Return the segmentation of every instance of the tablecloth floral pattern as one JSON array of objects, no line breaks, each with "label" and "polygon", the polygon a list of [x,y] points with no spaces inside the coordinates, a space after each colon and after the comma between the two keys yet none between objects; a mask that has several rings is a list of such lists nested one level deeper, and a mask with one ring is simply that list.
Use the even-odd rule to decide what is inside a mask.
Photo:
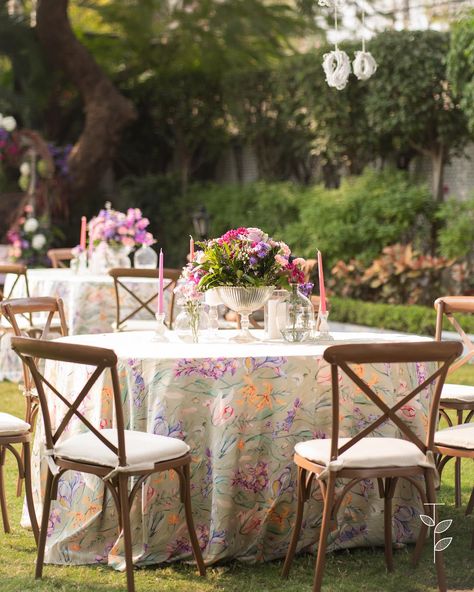
[{"label": "tablecloth floral pattern", "polygon": [[[171,359],[119,359],[119,370],[127,428],[181,438],[190,445],[192,453],[192,505],[199,540],[206,562],[234,558],[248,563],[284,557],[288,546],[296,505],[295,468],[292,462],[294,444],[299,440],[328,437],[331,424],[330,369],[320,356]],[[110,496],[96,477],[70,472],[61,477],[57,501],[53,503],[48,532],[46,560],[51,563],[108,563],[119,569],[123,567],[122,544],[117,535],[117,516]],[[134,562],[144,565],[192,558],[178,493],[178,481],[173,472],[153,475],[143,487],[132,508]],[[372,480],[365,480],[354,487],[344,501],[339,513],[338,527],[330,535],[332,549],[383,544],[383,505]],[[429,368],[425,365],[386,365],[356,367],[357,372],[392,402],[424,379]],[[341,435],[353,435],[379,414],[377,408],[345,378],[341,377]],[[399,542],[413,542],[418,531],[421,506],[418,494],[410,484],[400,481],[394,500],[394,539]],[[111,383],[106,375],[84,402],[83,412],[97,425],[111,428]],[[304,521],[298,550],[314,548],[321,515],[320,491],[315,487]],[[421,436],[425,434],[431,390],[425,388],[413,405],[406,405],[398,413]],[[77,393],[88,376],[84,369],[51,364],[49,372],[61,392]],[[379,436],[401,436],[397,428],[385,422],[378,430]],[[39,475],[40,454],[38,442],[39,429],[33,456],[33,473]],[[34,485],[36,501],[40,503],[40,477]]]}]

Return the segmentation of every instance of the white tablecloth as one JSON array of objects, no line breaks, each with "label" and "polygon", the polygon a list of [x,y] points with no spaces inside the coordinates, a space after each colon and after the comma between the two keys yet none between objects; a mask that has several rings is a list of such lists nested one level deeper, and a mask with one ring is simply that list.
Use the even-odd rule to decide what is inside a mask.
[{"label": "white tablecloth", "polygon": [[[210,562],[234,557],[251,563],[285,556],[294,519],[296,471],[292,461],[294,443],[307,439],[329,437],[331,425],[331,400],[330,369],[322,358],[324,345],[273,343],[238,344],[225,342],[200,344],[158,343],[152,341],[153,333],[73,336],[64,341],[113,348],[117,354],[126,428],[182,438],[191,446],[192,459],[192,502],[196,528],[205,559]],[[97,478],[69,471],[60,480],[57,502],[53,502],[46,554],[47,562],[76,564],[104,562],[123,569],[122,541],[116,535],[117,516],[109,496],[104,501],[104,488]],[[191,554],[177,489],[178,481],[171,473],[149,477],[132,509],[134,561],[143,565],[190,558]],[[331,549],[383,543],[383,506],[375,483],[367,479],[354,487],[341,506],[338,529],[331,533]],[[357,372],[381,393],[387,403],[394,404],[406,391],[423,381],[431,368],[424,364],[402,365],[386,364],[357,367]],[[355,434],[381,412],[345,378],[341,376],[341,436]],[[401,480],[394,499],[394,541],[403,542],[413,541],[419,528],[420,501],[414,488]],[[81,406],[81,410],[97,426],[112,427],[111,379],[105,374]],[[91,372],[88,368],[49,362],[46,372],[62,393],[77,394]],[[425,388],[413,403],[400,409],[400,416],[423,438],[431,392]],[[307,547],[315,542],[321,509],[319,492],[316,487],[304,523],[299,548]],[[421,338],[403,336],[343,333],[335,336],[336,342],[416,341]],[[40,481],[41,432],[38,428],[33,454],[34,492],[36,503],[41,504],[40,490],[45,478],[44,465]],[[378,428],[376,436],[401,436],[399,429],[387,422]],[[59,421],[60,407],[51,398],[50,407],[54,423]],[[74,422],[68,432],[72,434],[84,428]]]}]

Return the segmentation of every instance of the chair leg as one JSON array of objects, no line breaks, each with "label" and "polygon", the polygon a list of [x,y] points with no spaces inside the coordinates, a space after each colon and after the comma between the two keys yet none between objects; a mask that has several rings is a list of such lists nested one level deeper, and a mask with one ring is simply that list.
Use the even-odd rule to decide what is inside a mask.
[{"label": "chair leg", "polygon": [[321,528],[318,547],[316,564],[313,585],[313,592],[320,592],[321,588],[326,556],[327,542],[332,516],[332,512],[334,500],[335,482],[335,477],[334,473],[330,472],[328,478],[325,496]]},{"label": "chair leg", "polygon": [[195,559],[198,567],[199,573],[202,577],[206,575],[206,569],[196,533],[193,520],[191,498],[191,490],[190,465],[188,463],[182,467],[182,471],[177,471],[181,482],[181,500],[184,505],[185,517],[188,531]]},{"label": "chair leg", "polygon": [[23,443],[23,467],[25,483],[25,491],[27,506],[30,518],[31,525],[36,544],[38,545],[39,536],[39,532],[32,492],[31,465],[31,461],[30,442]]},{"label": "chair leg", "polygon": [[124,543],[124,547],[126,568],[127,588],[128,592],[135,592],[133,565],[133,554],[130,519],[130,510],[128,492],[128,476],[125,474],[119,474],[118,479],[118,484],[120,504],[122,519],[122,531]]},{"label": "chair leg", "polygon": [[35,578],[38,579],[42,577],[46,541],[49,522],[50,511],[53,480],[53,476],[50,470],[48,469],[47,477],[44,496],[43,505],[41,524],[39,535],[37,557],[35,574]]},{"label": "chair leg", "polygon": [[461,458],[457,457],[455,459],[455,507],[458,508],[461,506]]},{"label": "chair leg", "polygon": [[471,514],[474,509],[474,486],[471,493],[471,494],[466,510],[465,514],[466,516]]},{"label": "chair leg", "polygon": [[307,471],[300,467],[298,467],[297,488],[297,509],[295,523],[293,529],[291,541],[286,556],[282,572],[282,578],[288,578],[289,573],[294,557],[301,528],[304,511],[304,506],[306,499],[305,491],[306,489],[306,481]]},{"label": "chair leg", "polygon": [[392,531],[392,501],[396,479],[387,478],[385,479],[384,498],[384,532],[385,554],[386,565],[388,572],[393,571],[393,554]]},{"label": "chair leg", "polygon": [[[444,556],[442,551],[435,552],[435,560],[439,592],[447,592],[447,588],[444,561]],[[429,504],[436,504],[436,495],[433,471],[428,468],[425,472],[425,477],[427,485],[427,496]],[[434,532],[434,544],[435,546],[440,537],[438,533]],[[433,516],[435,506],[432,505],[433,511]]]},{"label": "chair leg", "polygon": [[2,446],[0,449],[0,501],[4,532],[9,533],[11,532],[8,515],[6,499],[4,477],[5,448]]}]

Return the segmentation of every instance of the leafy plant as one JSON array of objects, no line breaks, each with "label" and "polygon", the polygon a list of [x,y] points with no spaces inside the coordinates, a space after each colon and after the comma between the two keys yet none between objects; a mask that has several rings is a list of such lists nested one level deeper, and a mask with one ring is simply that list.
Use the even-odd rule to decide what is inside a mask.
[{"label": "leafy plant", "polygon": [[332,270],[331,286],[337,294],[353,297],[363,297],[371,300],[397,304],[431,304],[442,291],[443,281],[443,274],[454,262],[442,257],[435,257],[414,251],[412,245],[395,244],[384,248],[382,254],[364,271],[360,261],[352,260],[349,265],[339,262]]}]

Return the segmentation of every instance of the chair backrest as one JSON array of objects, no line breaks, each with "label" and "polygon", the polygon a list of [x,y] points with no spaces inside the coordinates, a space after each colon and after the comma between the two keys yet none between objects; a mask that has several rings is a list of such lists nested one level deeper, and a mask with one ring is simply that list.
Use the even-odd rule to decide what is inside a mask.
[{"label": "chair backrest", "polygon": [[[113,350],[89,346],[45,341],[21,337],[12,337],[12,348],[29,368],[36,387],[42,413],[45,434],[46,446],[48,450],[53,450],[60,437],[67,429],[74,416],[118,457],[118,466],[125,466],[126,458],[123,411],[117,369],[117,358]],[[111,372],[114,406],[114,415],[113,424],[117,431],[117,446],[110,441],[79,410],[83,401],[101,375],[107,370]],[[37,360],[52,360],[60,362],[85,365],[93,371],[87,373],[88,377],[80,392],[71,400],[57,389],[38,369]],[[62,402],[66,408],[62,417],[57,419],[57,427],[53,427],[45,387],[48,391]]]},{"label": "chair backrest", "polygon": [[470,314],[474,313],[474,297],[464,296],[445,296],[437,299],[434,304],[437,313],[435,339],[441,342],[443,327],[443,320],[445,315],[460,337],[466,349],[464,355],[457,360],[450,368],[451,373],[469,361],[474,355],[474,344],[462,328],[458,320],[453,313]]},{"label": "chair backrest", "polygon": [[9,299],[14,295],[15,290],[19,285],[23,279],[25,287],[26,296],[29,297],[29,289],[27,273],[27,267],[22,264],[2,264],[0,267],[0,275],[7,275],[9,274],[13,276],[13,280],[9,286],[8,291],[2,290],[0,290],[0,300]]},{"label": "chair backrest", "polygon": [[[462,352],[462,345],[457,341],[431,342],[334,345],[324,351],[324,359],[331,365],[332,405],[331,460],[335,460],[360,440],[373,432],[386,421],[390,421],[397,426],[407,439],[413,443],[425,454],[428,450],[433,451],[434,435],[437,426],[439,402],[442,387],[450,365]],[[389,406],[376,391],[351,368],[350,364],[362,365],[384,363],[409,363],[433,362],[438,364],[437,369],[420,384],[397,401],[393,406]],[[343,372],[356,386],[363,393],[382,411],[381,415],[365,427],[340,448],[338,444],[339,434],[339,369]],[[433,382],[435,386],[430,404],[428,428],[424,443],[396,413]]]},{"label": "chair backrest", "polygon": [[64,261],[70,261],[74,256],[71,248],[60,248],[56,249],[51,249],[47,251],[47,255],[50,260],[51,264],[53,268],[67,268],[68,266],[64,264]]},{"label": "chair backrest", "polygon": [[[117,268],[109,269],[109,275],[113,278],[116,298],[116,329],[120,330],[126,322],[134,317],[142,311],[147,311],[154,319],[156,311],[156,306],[150,306],[150,303],[158,297],[158,287],[159,269]],[[163,269],[164,279],[168,281],[164,286],[164,290],[170,293],[167,325],[172,328],[175,301],[174,289],[181,274],[181,271],[176,269]],[[144,278],[155,279],[157,288],[150,297],[141,298],[138,290],[132,290],[128,281],[133,278]],[[124,308],[122,298],[129,295],[129,302],[136,302],[136,307],[130,310],[129,306],[126,311],[122,312]]]},{"label": "chair backrest", "polygon": [[[21,326],[21,319],[26,317],[33,320],[33,315],[39,315],[44,312],[44,323],[40,323],[37,316],[35,318],[35,323],[34,327],[37,334],[36,338],[43,340],[47,338],[49,334],[51,325],[55,315],[59,316],[60,326],[60,332],[62,336],[68,336],[68,328],[62,300],[49,297],[38,297],[36,298],[14,299],[2,301],[0,307],[2,313],[11,325],[16,336],[27,336],[32,337],[31,332],[25,332]],[[24,384],[25,392],[31,392],[33,385],[32,378],[27,366],[23,363]]]}]

